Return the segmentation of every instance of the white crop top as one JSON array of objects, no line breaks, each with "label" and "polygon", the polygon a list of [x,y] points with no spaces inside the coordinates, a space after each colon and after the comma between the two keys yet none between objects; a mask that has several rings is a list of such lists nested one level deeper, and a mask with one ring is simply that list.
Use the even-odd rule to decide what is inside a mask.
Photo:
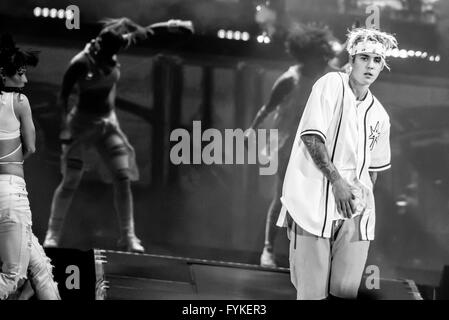
[{"label": "white crop top", "polygon": [[[15,115],[13,107],[14,106],[13,102],[14,96],[14,92],[2,92],[0,95],[0,140],[8,140],[20,137],[20,123]],[[6,159],[20,150],[21,150],[22,145],[21,143],[12,151],[5,155],[0,155],[0,165],[11,164],[23,164],[23,161],[7,161],[3,160]]]},{"label": "white crop top", "polygon": [[0,95],[0,140],[7,140],[16,138],[20,136],[20,123],[15,115],[13,106],[14,92],[3,92]]}]

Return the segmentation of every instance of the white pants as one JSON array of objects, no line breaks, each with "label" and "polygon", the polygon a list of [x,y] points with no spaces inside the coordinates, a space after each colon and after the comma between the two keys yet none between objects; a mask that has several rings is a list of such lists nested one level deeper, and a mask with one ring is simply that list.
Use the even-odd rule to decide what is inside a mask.
[{"label": "white pants", "polygon": [[12,175],[0,174],[0,288],[0,300],[5,299],[17,290],[19,284],[29,277],[38,299],[59,300],[60,298],[57,286],[53,279],[52,272],[52,266],[42,247],[32,232],[31,225],[31,213],[24,179],[20,177]]},{"label": "white pants", "polygon": [[360,241],[359,222],[360,216],[351,219],[334,221],[331,238],[322,238],[309,233],[293,222],[287,229],[290,245],[289,257],[291,280],[297,291],[297,300],[317,300],[327,298],[329,294],[341,298],[356,299],[367,258],[370,241]]}]

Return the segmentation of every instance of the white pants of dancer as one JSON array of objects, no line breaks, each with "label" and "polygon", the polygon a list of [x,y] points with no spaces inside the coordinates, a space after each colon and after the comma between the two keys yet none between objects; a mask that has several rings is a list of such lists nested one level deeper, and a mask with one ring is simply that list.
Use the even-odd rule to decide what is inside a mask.
[{"label": "white pants of dancer", "polygon": [[17,176],[5,174],[0,174],[0,275],[0,300],[6,299],[10,295],[16,291],[19,284],[23,283],[29,276],[32,285],[38,299],[53,300],[59,300],[60,298],[56,282],[54,282],[52,274],[52,266],[42,247],[38,242],[32,231],[31,212],[24,179]]}]

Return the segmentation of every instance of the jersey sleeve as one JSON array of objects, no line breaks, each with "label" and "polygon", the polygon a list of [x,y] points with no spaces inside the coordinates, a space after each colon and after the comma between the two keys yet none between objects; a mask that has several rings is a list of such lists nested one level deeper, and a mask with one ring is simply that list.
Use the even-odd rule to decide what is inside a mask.
[{"label": "jersey sleeve", "polygon": [[384,122],[376,143],[374,145],[371,151],[371,161],[370,165],[368,169],[370,171],[383,171],[389,169],[391,166],[391,160],[390,137],[390,122],[388,118]]},{"label": "jersey sleeve", "polygon": [[335,72],[327,74],[318,80],[314,85],[305,107],[298,129],[300,133],[300,136],[312,134],[320,136],[326,143],[326,132],[327,132],[334,115],[339,95],[339,91],[343,90],[343,83],[341,77]]}]

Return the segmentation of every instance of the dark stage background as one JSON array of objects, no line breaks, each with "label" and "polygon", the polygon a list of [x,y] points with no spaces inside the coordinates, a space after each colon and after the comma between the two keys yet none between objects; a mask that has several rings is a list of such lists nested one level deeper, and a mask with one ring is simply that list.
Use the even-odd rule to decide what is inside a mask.
[{"label": "dark stage background", "polygon": [[[27,180],[34,220],[34,232],[42,242],[47,226],[52,194],[59,181],[58,111],[55,104],[62,76],[69,61],[100,29],[94,22],[103,17],[127,16],[143,24],[174,18],[193,20],[198,34],[189,38],[159,38],[154,42],[143,43],[118,56],[122,67],[117,100],[118,116],[124,131],[136,150],[141,180],[133,184],[137,233],[150,253],[258,264],[263,244],[265,219],[274,186],[274,177],[258,175],[258,167],[254,165],[171,165],[169,161],[169,132],[180,127],[191,130],[193,120],[201,120],[204,128],[246,128],[259,107],[265,102],[274,81],[292,62],[283,52],[281,37],[269,44],[258,44],[254,39],[264,28],[254,20],[257,1],[194,1],[139,1],[1,1],[1,29],[13,33],[20,45],[41,50],[41,61],[37,68],[29,70],[29,83],[26,89],[34,114],[37,131],[37,153],[25,164]],[[432,20],[428,15],[409,16],[402,12],[383,10],[381,24],[398,35],[400,46],[408,50],[421,50],[442,58],[437,62],[413,57],[391,59],[392,72],[385,71],[371,89],[390,114],[392,127],[391,137],[393,154],[392,170],[380,175],[376,189],[377,223],[375,240],[372,244],[368,263],[380,266],[381,277],[412,278],[421,284],[437,285],[444,265],[449,264],[449,86],[447,54],[441,34],[444,27],[444,4],[439,12],[441,20]],[[75,198],[65,225],[63,246],[82,249],[99,248],[115,249],[118,229],[112,204],[112,189],[103,182],[94,167],[85,177]],[[336,1],[272,1],[286,7],[289,19],[320,20],[330,25],[342,41],[345,31],[355,19],[366,19],[363,7],[341,10]],[[80,6],[81,27],[78,31],[65,29],[64,21],[32,17],[34,6],[64,8],[71,3]],[[247,30],[253,37],[249,42],[220,39],[215,35],[219,29]],[[288,241],[282,228],[276,244],[281,266],[288,266]],[[264,125],[270,127],[271,117]]]}]

